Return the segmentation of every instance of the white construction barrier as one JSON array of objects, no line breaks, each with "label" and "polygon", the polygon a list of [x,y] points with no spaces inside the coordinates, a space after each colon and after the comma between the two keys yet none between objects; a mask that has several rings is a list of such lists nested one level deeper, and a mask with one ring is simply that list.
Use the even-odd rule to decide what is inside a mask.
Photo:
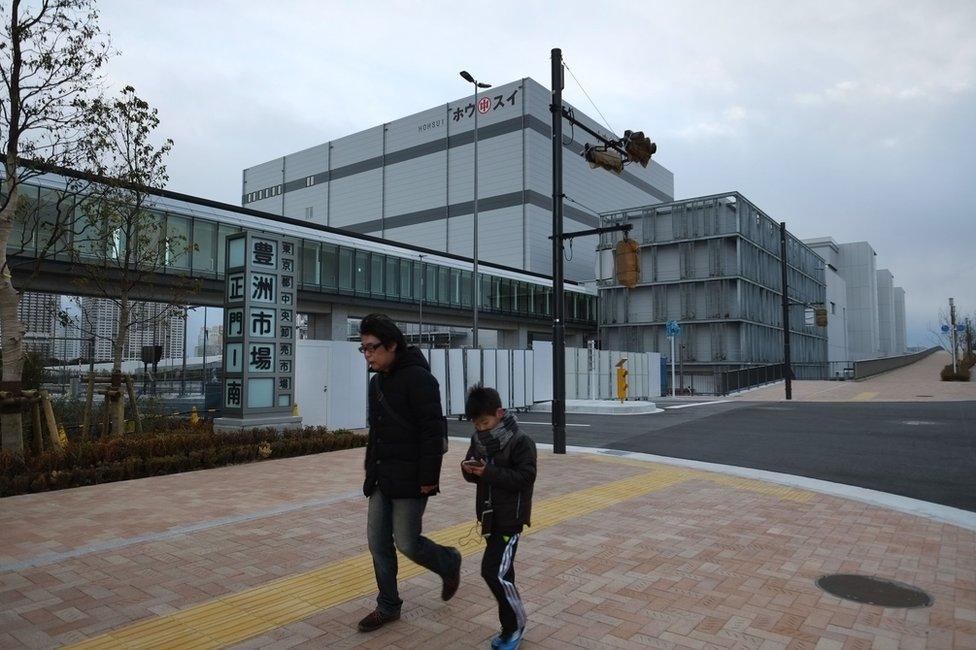
[{"label": "white construction barrier", "polygon": [[[486,349],[479,350],[441,349],[423,351],[439,384],[445,416],[463,415],[465,397],[471,386],[480,383],[497,389],[506,408],[521,409],[552,399],[552,343],[536,341],[532,350]],[[366,428],[368,374],[366,364],[356,342],[299,340],[296,358],[296,399],[305,425],[335,428]],[[568,348],[566,352],[566,398],[576,400],[616,400],[616,362],[627,357],[628,400],[653,400],[661,395],[659,354]]]}]

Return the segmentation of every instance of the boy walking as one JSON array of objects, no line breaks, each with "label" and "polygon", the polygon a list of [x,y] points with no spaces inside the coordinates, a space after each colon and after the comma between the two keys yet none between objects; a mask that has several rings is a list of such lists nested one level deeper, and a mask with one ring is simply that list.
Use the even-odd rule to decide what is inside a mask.
[{"label": "boy walking", "polygon": [[465,408],[466,416],[476,429],[461,467],[464,480],[477,484],[476,499],[476,514],[487,542],[481,569],[482,576],[498,603],[501,632],[491,639],[491,648],[498,650],[514,650],[520,646],[526,623],[525,611],[518,591],[514,583],[514,560],[523,526],[530,525],[533,488],[536,475],[537,456],[535,442],[519,430],[516,418],[503,409],[498,391],[477,384],[468,394]]}]

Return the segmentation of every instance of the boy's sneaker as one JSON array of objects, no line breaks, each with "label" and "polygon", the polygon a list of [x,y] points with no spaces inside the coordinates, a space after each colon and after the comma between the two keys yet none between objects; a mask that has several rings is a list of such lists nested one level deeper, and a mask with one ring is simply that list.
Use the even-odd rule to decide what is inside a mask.
[{"label": "boy's sneaker", "polygon": [[374,631],[386,624],[400,619],[400,613],[390,614],[386,614],[376,609],[358,622],[358,630],[365,633]]},{"label": "boy's sneaker", "polygon": [[520,628],[511,634],[506,636],[500,633],[491,638],[491,648],[494,650],[517,650],[520,646],[524,633],[524,628]]},{"label": "boy's sneaker", "polygon": [[460,574],[462,562],[462,554],[455,548],[451,548],[450,551],[456,558],[456,567],[448,574],[442,577],[442,600],[447,601],[453,597],[459,588],[460,580]]}]

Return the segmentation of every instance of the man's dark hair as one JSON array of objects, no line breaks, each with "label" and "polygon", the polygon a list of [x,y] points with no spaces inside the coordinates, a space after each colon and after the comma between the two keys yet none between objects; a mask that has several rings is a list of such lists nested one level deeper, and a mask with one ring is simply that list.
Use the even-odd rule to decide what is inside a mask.
[{"label": "man's dark hair", "polygon": [[407,345],[403,334],[394,321],[384,314],[377,313],[368,315],[361,320],[359,330],[360,335],[371,335],[377,338],[383,346],[389,349],[392,344],[396,344],[396,353],[401,355],[406,349]]},{"label": "man's dark hair", "polygon": [[476,384],[469,391],[466,398],[465,409],[465,415],[469,420],[473,420],[479,417],[487,415],[494,416],[498,409],[502,408],[502,402],[499,394],[495,389],[481,385],[483,384]]}]

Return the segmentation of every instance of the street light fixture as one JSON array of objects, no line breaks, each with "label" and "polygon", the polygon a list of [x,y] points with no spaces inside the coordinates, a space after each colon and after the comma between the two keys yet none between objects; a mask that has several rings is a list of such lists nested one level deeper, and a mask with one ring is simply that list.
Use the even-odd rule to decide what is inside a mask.
[{"label": "street light fixture", "polygon": [[462,70],[459,75],[474,86],[474,131],[473,135],[474,153],[473,210],[473,253],[472,294],[473,312],[472,348],[479,349],[478,336],[478,321],[480,297],[480,288],[478,264],[478,234],[479,230],[478,223],[478,115],[480,111],[478,104],[478,93],[479,89],[491,88],[491,84],[479,82],[467,71]]}]

